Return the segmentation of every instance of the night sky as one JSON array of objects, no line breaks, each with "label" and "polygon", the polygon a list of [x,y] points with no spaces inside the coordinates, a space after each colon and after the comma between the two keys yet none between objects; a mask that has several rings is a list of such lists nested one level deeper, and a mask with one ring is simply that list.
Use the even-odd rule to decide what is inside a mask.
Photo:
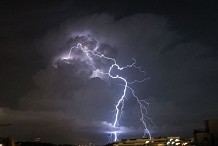
[{"label": "night sky", "polygon": [[[0,62],[1,66],[0,77],[0,124],[13,124],[8,126],[0,126],[0,137],[12,136],[18,141],[32,141],[36,137],[40,137],[45,142],[59,143],[86,144],[90,142],[97,144],[107,144],[108,125],[113,122],[113,109],[118,97],[121,93],[122,86],[116,85],[120,82],[110,81],[111,85],[106,81],[99,78],[90,78],[92,71],[79,59],[70,64],[61,61],[54,67],[55,62],[74,44],[75,36],[89,36],[102,43],[102,47],[108,54],[117,59],[118,63],[124,66],[132,62],[132,57],[136,59],[138,66],[143,66],[148,78],[145,82],[133,86],[138,97],[151,103],[147,112],[155,124],[147,124],[153,136],[177,136],[188,137],[192,136],[193,129],[204,128],[204,120],[218,118],[218,24],[218,12],[217,5],[211,2],[186,0],[180,1],[159,1],[155,0],[151,1],[122,0],[118,1],[70,0],[39,0],[35,1],[0,1]],[[132,95],[128,92],[126,99],[123,116],[121,123],[125,132],[119,138],[140,138],[143,134],[143,128],[139,120],[138,107]],[[120,73],[126,78],[141,77],[133,72]]]}]

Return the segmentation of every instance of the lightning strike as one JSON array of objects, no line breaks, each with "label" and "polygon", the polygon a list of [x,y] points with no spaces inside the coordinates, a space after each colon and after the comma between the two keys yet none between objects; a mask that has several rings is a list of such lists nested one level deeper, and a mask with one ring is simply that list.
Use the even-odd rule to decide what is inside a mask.
[{"label": "lightning strike", "polygon": [[[114,58],[108,57],[101,53],[97,51],[97,47],[93,50],[89,50],[86,46],[81,46],[83,45],[79,43],[75,46],[71,47],[67,56],[68,57],[66,57],[62,59],[69,60],[73,59],[72,54],[72,49],[77,48],[75,49],[80,49],[85,55],[87,58],[86,62],[95,70],[92,72],[96,74],[92,76],[95,76],[99,74],[105,75],[112,79],[118,79],[122,81],[124,83],[121,85],[123,88],[123,92],[116,104],[115,107],[115,116],[114,121],[112,125],[114,129],[116,129],[120,127],[119,122],[122,116],[123,111],[124,107],[125,98],[126,96],[127,90],[131,91],[132,95],[135,97],[139,107],[141,116],[140,120],[142,123],[144,128],[144,132],[143,137],[147,136],[146,135],[146,133],[151,140],[151,134],[146,123],[146,119],[153,123],[150,117],[148,117],[147,107],[149,106],[149,103],[144,100],[140,99],[139,98],[139,97],[135,95],[135,93],[134,89],[129,86],[135,83],[141,83],[146,80],[145,76],[144,79],[140,80],[135,80],[130,82],[126,79],[123,77],[117,74],[118,75],[113,75],[112,72],[113,69],[117,69],[121,71],[126,69],[129,68],[133,68],[137,70],[143,74],[146,75],[145,71],[142,70],[141,67],[136,66],[136,61],[133,57],[133,63],[129,65],[122,67],[118,65],[116,60]],[[102,71],[96,67],[92,57],[96,57],[100,59],[105,59],[111,62],[113,64],[109,67],[108,71]],[[112,131],[110,132],[111,134],[110,139],[113,139],[113,141],[119,141],[118,137],[119,133],[118,131]]]}]

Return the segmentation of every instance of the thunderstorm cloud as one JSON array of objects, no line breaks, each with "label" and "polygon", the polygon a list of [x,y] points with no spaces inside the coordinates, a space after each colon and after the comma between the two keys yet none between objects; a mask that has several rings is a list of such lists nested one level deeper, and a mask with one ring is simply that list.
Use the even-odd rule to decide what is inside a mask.
[{"label": "thunderstorm cloud", "polygon": [[[116,58],[118,63],[124,66],[133,62],[132,58],[136,59],[138,65],[143,67],[150,79],[142,83],[134,86],[136,94],[142,99],[146,99],[150,104],[148,111],[149,116],[153,119],[154,124],[149,125],[152,135],[157,136],[166,136],[183,134],[185,136],[191,136],[193,128],[201,126],[203,120],[213,117],[218,110],[213,103],[218,102],[215,98],[209,101],[205,99],[213,94],[218,89],[213,85],[218,83],[216,77],[218,63],[213,63],[217,58],[204,55],[213,52],[213,48],[204,45],[198,42],[185,41],[184,37],[173,30],[168,19],[162,16],[151,14],[139,14],[128,16],[118,19],[108,14],[96,14],[70,19],[62,23],[59,27],[49,31],[42,37],[35,41],[37,52],[43,56],[49,63],[45,68],[41,68],[33,75],[32,80],[33,87],[19,97],[16,108],[4,107],[0,107],[0,121],[3,123],[13,123],[9,130],[4,126],[1,130],[6,135],[24,139],[31,140],[35,137],[41,137],[45,141],[71,143],[107,143],[107,136],[112,127],[114,112],[114,107],[122,88],[117,81],[108,82],[100,78],[96,77],[91,78],[94,69],[86,63],[81,52],[75,49],[72,53],[75,59],[70,63],[60,59],[68,54],[70,48],[78,43],[83,43],[93,50],[100,41],[99,51],[111,57]],[[123,125],[119,128],[121,138],[136,137],[141,137],[143,133],[143,127],[139,119],[138,106],[134,98],[128,93],[121,124]],[[133,72],[125,73],[124,78],[133,79],[135,76],[140,77]],[[98,68],[103,68],[109,64],[100,60],[94,60],[101,64]],[[212,72],[206,81],[204,76],[208,76],[208,72]],[[204,107],[205,102],[212,106],[208,107]],[[86,40],[89,36],[93,40]],[[21,135],[19,131],[23,131]]]}]

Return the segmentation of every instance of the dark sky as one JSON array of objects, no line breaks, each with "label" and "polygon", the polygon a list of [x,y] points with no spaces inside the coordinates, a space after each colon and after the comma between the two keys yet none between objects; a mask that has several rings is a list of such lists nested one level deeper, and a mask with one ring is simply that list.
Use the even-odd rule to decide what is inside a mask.
[{"label": "dark sky", "polygon": [[[153,136],[192,136],[193,129],[203,128],[203,120],[218,118],[218,41],[218,12],[217,5],[211,2],[186,0],[180,1],[148,1],[126,0],[114,1],[56,0],[52,1],[46,0],[38,1],[0,1],[0,42],[1,66],[0,79],[0,124],[13,124],[9,126],[0,127],[0,137],[11,136],[18,140],[32,141],[34,137],[41,137],[43,141],[57,143],[91,143],[102,144],[107,143],[107,125],[113,122],[113,110],[116,96],[120,95],[120,86],[108,86],[107,82],[99,78],[89,78],[90,72],[85,65],[76,60],[71,66],[63,63],[56,68],[52,66],[54,59],[60,56],[65,51],[70,48],[71,37],[78,35],[91,35],[94,39],[103,43],[109,47],[109,51],[122,66],[132,62],[132,56],[137,60],[137,64],[146,71],[150,78],[141,84],[137,84],[133,86],[139,97],[147,100],[150,104],[148,112],[156,125],[148,125]],[[121,123],[128,132],[120,135],[121,138],[140,137],[142,128],[138,119],[137,104],[130,94],[128,94],[124,115]],[[128,73],[124,76],[132,78],[135,74]]]}]

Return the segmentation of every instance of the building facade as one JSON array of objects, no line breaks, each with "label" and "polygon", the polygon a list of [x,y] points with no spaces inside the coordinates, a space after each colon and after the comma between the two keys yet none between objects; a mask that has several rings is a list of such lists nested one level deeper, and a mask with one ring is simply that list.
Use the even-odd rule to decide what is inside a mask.
[{"label": "building facade", "polygon": [[218,119],[214,119],[216,120],[206,120],[205,123],[205,129],[195,129],[194,132],[194,137],[196,141],[196,145],[201,146],[218,146]]}]

